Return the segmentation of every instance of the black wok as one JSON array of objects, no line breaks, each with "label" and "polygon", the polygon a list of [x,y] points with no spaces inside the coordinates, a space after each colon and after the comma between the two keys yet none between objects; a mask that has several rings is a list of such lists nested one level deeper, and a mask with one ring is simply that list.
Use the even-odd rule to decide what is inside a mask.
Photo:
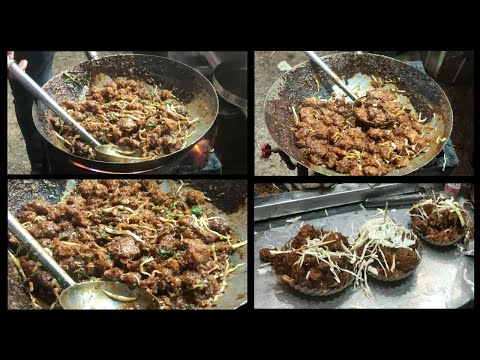
[{"label": "black wok", "polygon": [[[202,191],[211,199],[211,203],[226,215],[233,230],[242,240],[246,240],[248,236],[247,229],[247,182],[243,180],[188,180],[188,186]],[[16,216],[25,203],[42,197],[53,204],[57,204],[67,192],[72,193],[74,181],[62,179],[9,179],[7,184],[8,190],[8,209]],[[247,266],[245,265],[232,273],[227,277],[228,284],[224,294],[217,300],[215,308],[226,309],[238,308],[247,302]],[[8,278],[9,282],[8,293],[13,308],[23,309],[30,308],[24,301],[20,301],[24,295],[20,289],[24,287],[15,276],[13,271],[9,271]],[[247,263],[247,245],[236,250],[231,259],[231,264],[242,263]],[[176,184],[173,180],[164,180],[161,185],[162,189],[167,190]]]},{"label": "black wok", "polygon": [[51,113],[43,104],[39,103],[34,107],[33,116],[36,128],[47,142],[71,161],[88,168],[106,172],[123,173],[141,172],[158,168],[185,155],[207,132],[213,124],[216,118],[218,110],[218,100],[217,95],[211,83],[196,70],[180,62],[161,57],[146,55],[114,55],[100,58],[96,60],[83,62],[64,71],[79,81],[72,82],[63,72],[50,80],[42,87],[55,101],[60,102],[65,99],[82,100],[88,88],[93,85],[100,87],[112,79],[119,78],[126,78],[141,81],[151,86],[156,86],[173,91],[177,98],[184,104],[193,118],[199,117],[199,121],[192,125],[191,130],[196,132],[187,140],[186,147],[168,155],[150,160],[132,163],[113,163],[80,157],[67,151],[60,140],[55,136],[46,119],[46,114]]},{"label": "black wok", "polygon": [[[422,118],[429,118],[424,124],[436,128],[424,133],[429,138],[429,150],[410,160],[408,166],[392,171],[385,175],[405,175],[417,170],[435,158],[440,152],[451,134],[453,123],[453,116],[451,107],[447,96],[437,83],[427,75],[416,69],[402,62],[385,56],[361,53],[340,53],[322,57],[323,61],[335,72],[344,79],[365,78],[365,82],[361,87],[369,88],[371,75],[385,79],[395,79],[397,88],[406,91],[403,95],[408,97],[416,111],[422,113]],[[279,78],[270,89],[265,100],[265,120],[269,131],[275,141],[282,150],[292,158],[304,166],[324,175],[347,175],[329,169],[323,166],[317,166],[309,163],[306,157],[296,145],[294,135],[291,129],[293,122],[292,106],[299,106],[304,99],[314,95],[327,100],[333,92],[333,84],[324,71],[312,62],[308,61],[296,66]],[[437,138],[445,138],[446,140],[437,144]],[[315,77],[321,89],[317,88]],[[435,112],[436,120],[432,118]]]}]

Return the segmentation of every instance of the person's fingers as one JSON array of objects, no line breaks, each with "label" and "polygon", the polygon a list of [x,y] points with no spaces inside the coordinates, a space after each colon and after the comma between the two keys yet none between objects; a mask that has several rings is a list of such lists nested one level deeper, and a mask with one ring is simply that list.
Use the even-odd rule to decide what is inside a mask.
[{"label": "person's fingers", "polygon": [[[11,59],[14,59],[14,51],[7,51],[7,57]],[[7,71],[8,69],[8,60],[7,62]]]},{"label": "person's fingers", "polygon": [[26,67],[27,69],[28,61],[26,60],[21,60],[18,64],[19,67],[24,71],[25,71]]},{"label": "person's fingers", "polygon": [[[28,63],[28,61],[24,59],[18,63],[19,68],[24,71],[26,70]],[[14,51],[7,51],[7,57],[14,59]],[[9,73],[9,78],[14,78],[10,76],[10,74]],[[8,69],[8,61],[7,63],[7,71]]]},{"label": "person's fingers", "polygon": [[[19,64],[18,62],[18,66],[23,70],[25,70],[28,64],[28,61],[26,60],[21,60]],[[14,51],[7,51],[7,55],[10,59],[14,59]]]}]

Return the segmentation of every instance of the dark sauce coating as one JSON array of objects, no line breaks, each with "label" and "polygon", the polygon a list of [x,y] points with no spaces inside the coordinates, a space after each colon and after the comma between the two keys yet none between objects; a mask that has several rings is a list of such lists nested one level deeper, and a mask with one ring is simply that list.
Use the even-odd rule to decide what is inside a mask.
[{"label": "dark sauce coating", "polygon": [[[428,140],[422,133],[422,126],[417,116],[412,113],[410,107],[405,107],[400,103],[395,101],[396,97],[391,90],[373,90],[368,93],[361,107],[352,108],[352,104],[340,99],[333,101],[323,101],[313,98],[305,99],[298,109],[298,121],[292,129],[295,135],[296,145],[302,149],[309,162],[315,165],[321,165],[341,173],[359,176],[363,175],[374,176],[384,175],[396,168],[401,168],[407,166],[410,159],[421,153],[428,145]],[[379,127],[363,128],[358,118],[370,121]]]},{"label": "dark sauce coating", "polygon": [[[185,143],[191,119],[185,107],[176,99],[171,91],[158,89],[149,91],[139,82],[132,80],[120,80],[110,82],[100,89],[94,85],[90,88],[85,99],[80,101],[64,100],[60,105],[101,144],[112,144],[130,147],[131,149],[140,151],[142,157],[148,158],[164,156],[185,147]],[[49,115],[48,120],[51,127],[63,138],[62,142],[69,152],[85,158],[94,158],[95,154],[92,148],[80,138],[71,126],[65,124],[59,117]]]},{"label": "dark sauce coating", "polygon": [[[167,192],[163,191],[156,180],[83,180],[77,188],[76,192],[54,206],[43,199],[34,200],[24,205],[18,216],[19,220],[41,245],[49,251],[64,270],[77,282],[88,281],[92,278],[125,283],[132,287],[139,286],[156,295],[165,308],[179,309],[209,307],[223,290],[228,259],[234,250],[228,240],[233,234],[227,221],[218,217],[211,205],[207,206],[205,196],[202,192],[190,189]],[[61,292],[51,275],[42,269],[41,265],[18,247],[18,241],[10,234],[9,241],[18,252],[17,256],[28,282],[32,282],[34,295],[49,304],[56,300],[55,292]],[[210,230],[198,224],[200,220],[204,221]],[[191,214],[194,207],[197,215]]]},{"label": "dark sauce coating", "polygon": [[[272,267],[277,275],[286,275],[292,279],[295,284],[311,289],[320,289],[325,290],[342,287],[351,280],[352,275],[346,272],[335,270],[340,282],[337,282],[328,263],[317,260],[315,256],[306,255],[302,267],[295,263],[299,260],[300,255],[294,251],[286,253],[275,254],[271,254],[271,249],[265,248],[260,251],[261,259],[272,263]],[[319,229],[307,224],[300,228],[299,233],[281,250],[298,249],[307,244],[307,239],[322,238],[324,242],[331,242],[322,246],[325,249],[334,252],[342,252],[342,244],[348,247],[348,239],[341,233]],[[336,256],[334,255],[330,258],[341,268],[353,271],[353,265],[349,263],[349,259],[344,256]]]},{"label": "dark sauce coating", "polygon": [[440,244],[448,244],[455,241],[460,237],[465,235],[467,227],[468,217],[467,212],[462,209],[461,213],[466,226],[462,226],[457,214],[454,212],[442,211],[438,214],[436,211],[434,214],[435,205],[431,204],[427,204],[421,208],[427,214],[427,219],[420,218],[420,211],[417,207],[410,210],[412,225],[416,231],[420,233],[432,242]]}]

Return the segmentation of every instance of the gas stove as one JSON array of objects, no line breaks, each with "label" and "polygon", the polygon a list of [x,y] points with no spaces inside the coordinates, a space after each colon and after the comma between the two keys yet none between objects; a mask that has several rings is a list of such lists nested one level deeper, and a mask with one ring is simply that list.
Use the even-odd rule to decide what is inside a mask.
[{"label": "gas stove", "polygon": [[[233,105],[225,100],[219,95],[219,111],[215,125],[212,131],[211,141],[219,158],[223,165],[223,173],[228,174],[247,174],[247,121],[246,116],[238,107]],[[201,73],[213,84],[214,71],[219,62],[246,59],[246,52],[200,52],[169,52],[169,57],[182,62],[193,67]]]}]

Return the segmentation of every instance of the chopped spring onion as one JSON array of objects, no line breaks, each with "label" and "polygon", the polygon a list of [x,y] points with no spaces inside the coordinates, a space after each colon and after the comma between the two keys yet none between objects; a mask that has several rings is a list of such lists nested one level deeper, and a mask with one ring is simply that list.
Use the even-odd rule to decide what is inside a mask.
[{"label": "chopped spring onion", "polygon": [[72,143],[71,143],[67,140],[54,130],[53,131],[53,132],[59,139],[65,143],[70,146],[72,146]]},{"label": "chopped spring onion", "polygon": [[190,209],[191,213],[196,216],[199,217],[203,215],[203,211],[204,211],[202,206],[200,205],[196,205]]},{"label": "chopped spring onion", "polygon": [[314,81],[315,81],[317,87],[317,91],[314,95],[318,94],[320,91],[320,85],[316,77],[314,77]]},{"label": "chopped spring onion", "polygon": [[245,263],[240,263],[236,265],[232,268],[229,268],[226,273],[229,274],[233,272],[239,268],[245,265]]},{"label": "chopped spring onion", "polygon": [[294,115],[295,123],[298,124],[299,122],[299,118],[295,110],[295,106],[294,108],[293,104],[291,108]]},{"label": "chopped spring onion", "polygon": [[134,213],[136,212],[132,209],[123,205],[118,205],[108,208],[100,209],[99,211],[110,213],[111,212],[115,209],[118,209],[130,212],[130,213]]},{"label": "chopped spring onion", "polygon": [[247,240],[241,242],[239,242],[232,245],[232,247],[234,250],[243,246],[247,244]]},{"label": "chopped spring onion", "polygon": [[149,273],[144,270],[143,265],[144,265],[154,260],[154,258],[153,257],[149,257],[143,261],[140,265],[139,268],[139,272],[142,274],[146,275],[150,277],[153,275]]},{"label": "chopped spring onion", "polygon": [[168,250],[161,248],[160,251],[161,258],[165,260],[171,257],[176,252],[173,249],[169,250]]},{"label": "chopped spring onion", "polygon": [[27,278],[22,268],[18,259],[13,254],[9,249],[8,252],[8,253],[18,270],[22,277],[25,282],[27,279]]},{"label": "chopped spring onion", "polygon": [[[363,280],[363,288],[367,295],[370,296],[370,288],[368,285],[367,272],[378,276],[378,271],[375,267],[370,265],[374,262],[378,263],[387,277],[389,271],[395,270],[395,259],[394,255],[392,265],[388,264],[381,248],[406,248],[410,249],[416,243],[417,239],[413,232],[398,224],[388,217],[381,216],[381,217],[372,219],[368,221],[360,227],[359,234],[352,247],[355,256],[350,262],[355,263],[356,279],[355,285],[359,280]],[[362,249],[361,254],[357,251]],[[383,261],[380,260],[380,254]]]},{"label": "chopped spring onion", "polygon": [[114,235],[129,235],[139,242],[145,243],[146,242],[137,235],[129,230],[127,230],[113,229],[105,226],[104,229],[107,233]]},{"label": "chopped spring onion", "polygon": [[[462,227],[466,226],[465,225],[465,221],[462,215],[465,211],[458,203],[454,201],[453,197],[449,199],[445,199],[441,194],[437,199],[436,208],[432,210],[432,213],[439,213],[446,212],[455,213],[459,219]],[[428,217],[427,213],[422,209],[425,205],[434,204],[434,201],[431,199],[427,199],[415,204],[410,208],[410,213],[414,208],[419,209],[420,215],[423,219],[427,219]]]},{"label": "chopped spring onion", "polygon": [[79,83],[79,80],[75,78],[75,77],[71,75],[67,72],[66,71],[61,74],[73,82]]},{"label": "chopped spring onion", "polygon": [[106,290],[102,288],[102,290],[106,295],[114,300],[122,302],[129,302],[137,300],[138,296],[136,297],[129,297],[116,294],[113,293]]},{"label": "chopped spring onion", "polygon": [[82,245],[77,243],[66,241],[59,241],[62,243],[66,245],[73,246],[80,246]]}]

